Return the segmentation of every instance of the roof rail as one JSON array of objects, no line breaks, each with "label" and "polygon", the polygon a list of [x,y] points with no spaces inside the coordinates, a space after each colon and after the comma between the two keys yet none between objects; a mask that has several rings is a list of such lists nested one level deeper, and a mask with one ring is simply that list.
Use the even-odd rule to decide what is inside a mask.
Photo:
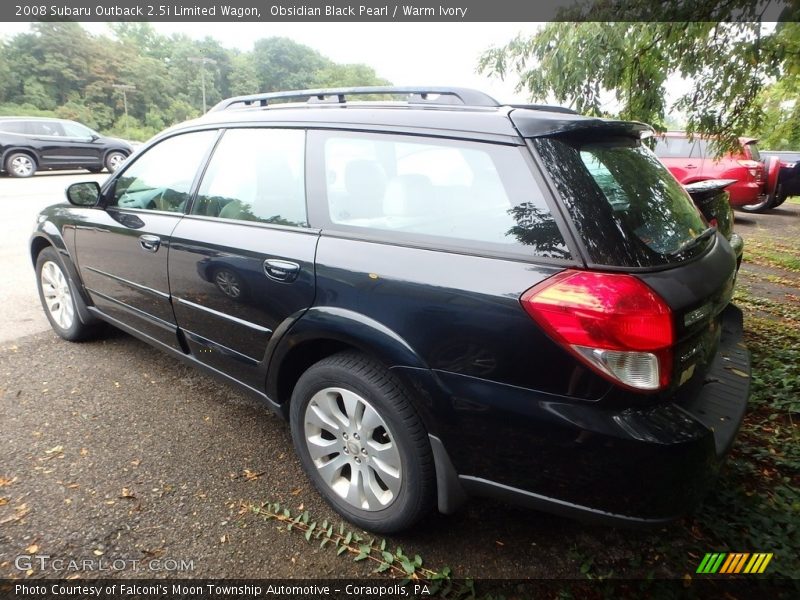
[{"label": "roof rail", "polygon": [[[260,106],[265,107],[270,105],[270,101],[279,100],[304,100],[310,103],[326,103],[345,104],[349,96],[370,95],[406,95],[410,104],[452,104],[456,101],[468,106],[497,107],[501,105],[493,98],[482,92],[467,88],[457,88],[414,86],[369,86],[363,87],[338,88],[274,92],[233,97],[219,102],[209,112],[221,111],[240,105],[244,107]],[[430,99],[428,95],[446,96],[448,100]]]},{"label": "roof rail", "polygon": [[554,105],[532,104],[512,104],[511,107],[513,108],[545,111],[569,114],[581,114],[575,110],[570,108]]}]

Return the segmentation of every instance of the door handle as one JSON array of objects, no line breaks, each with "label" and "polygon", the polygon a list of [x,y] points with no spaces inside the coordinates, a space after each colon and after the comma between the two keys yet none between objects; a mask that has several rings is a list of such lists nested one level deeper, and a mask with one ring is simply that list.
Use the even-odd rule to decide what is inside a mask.
[{"label": "door handle", "polygon": [[159,236],[145,234],[140,236],[139,239],[140,246],[145,250],[154,253],[158,251],[161,241]]},{"label": "door handle", "polygon": [[263,267],[266,275],[273,280],[281,282],[293,282],[298,276],[300,269],[300,265],[293,262],[275,259],[268,259],[263,262]]},{"label": "door handle", "polygon": [[693,164],[689,164],[685,165],[685,168],[689,169],[693,169],[697,168],[697,166]]}]

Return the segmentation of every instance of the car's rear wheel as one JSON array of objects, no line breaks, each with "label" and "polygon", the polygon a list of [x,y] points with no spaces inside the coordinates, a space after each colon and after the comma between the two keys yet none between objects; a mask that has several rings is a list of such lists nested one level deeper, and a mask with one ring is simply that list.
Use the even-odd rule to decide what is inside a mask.
[{"label": "car's rear wheel", "polygon": [[31,177],[36,171],[36,162],[29,154],[17,152],[19,153],[12,153],[6,160],[5,167],[7,172],[14,177],[24,178],[27,177]]},{"label": "car's rear wheel", "polygon": [[105,166],[107,170],[111,173],[115,172],[122,164],[127,158],[125,154],[121,152],[110,152],[106,157],[105,162]]},{"label": "car's rear wheel", "polygon": [[346,352],[325,359],[312,366],[299,379],[292,394],[290,416],[293,439],[304,469],[323,496],[346,519],[362,528],[381,533],[396,532],[411,526],[431,509],[435,495],[435,475],[432,454],[426,431],[404,388],[391,372],[379,363],[361,354]]},{"label": "car's rear wheel", "polygon": [[39,296],[47,318],[55,332],[64,339],[71,341],[82,341],[93,337],[97,332],[97,324],[83,324],[78,314],[78,306],[82,301],[75,291],[69,276],[62,267],[54,249],[46,248],[40,252],[36,262],[36,270]]}]

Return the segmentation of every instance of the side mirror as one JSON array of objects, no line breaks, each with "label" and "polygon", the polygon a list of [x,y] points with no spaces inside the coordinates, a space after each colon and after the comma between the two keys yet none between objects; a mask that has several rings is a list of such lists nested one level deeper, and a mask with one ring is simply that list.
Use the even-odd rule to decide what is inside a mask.
[{"label": "side mirror", "polygon": [[94,142],[101,138],[100,137],[100,136],[94,133],[90,135],[90,142]]},{"label": "side mirror", "polygon": [[96,206],[100,197],[100,187],[98,182],[83,182],[71,184],[66,191],[67,198],[70,203],[77,206],[87,207]]}]

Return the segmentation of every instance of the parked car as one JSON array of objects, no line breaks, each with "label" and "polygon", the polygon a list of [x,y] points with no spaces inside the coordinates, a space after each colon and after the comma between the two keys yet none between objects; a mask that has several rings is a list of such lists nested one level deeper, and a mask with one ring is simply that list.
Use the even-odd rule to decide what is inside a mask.
[{"label": "parked car", "polygon": [[764,151],[761,153],[765,160],[773,160],[778,161],[779,167],[776,189],[771,202],[771,207],[775,207],[781,205],[789,196],[800,196],[800,152],[782,151]]},{"label": "parked car", "polygon": [[[704,219],[680,185],[640,140],[643,124],[593,118],[547,109],[504,106],[483,93],[462,89],[388,87],[270,93],[227,99],[201,118],[170,129],[151,140],[101,186],[93,182],[74,184],[66,191],[69,202],[44,209],[30,243],[42,304],[54,330],[67,341],[89,340],[107,322],[253,395],[288,421],[300,462],[317,489],[343,517],[365,529],[386,533],[409,527],[436,505],[443,514],[455,511],[468,495],[496,496],[558,514],[616,524],[663,523],[692,508],[710,485],[739,428],[749,393],[750,356],[742,343],[742,314],[731,302],[737,257],[728,240]],[[364,95],[385,94],[403,101],[354,102]]]},{"label": "parked car", "polygon": [[25,117],[0,117],[0,169],[13,177],[30,177],[38,170],[85,169],[98,173],[105,169],[113,173],[134,150],[125,140],[100,136],[97,132],[77,122],[62,119]]},{"label": "parked car", "polygon": [[655,136],[654,152],[682,185],[712,179],[722,180],[731,178],[737,182],[728,187],[731,205],[737,209],[748,212],[761,212],[770,208],[770,194],[774,188],[777,171],[777,166],[773,166],[769,174],[766,169],[758,150],[757,139],[744,137],[740,138],[741,147],[739,151],[726,154],[719,158],[715,157],[709,140],[698,137],[691,138],[684,132],[671,131]]},{"label": "parked car", "polygon": [[728,241],[736,256],[737,272],[743,257],[744,240],[734,230],[734,215],[730,203],[730,196],[726,189],[734,184],[736,180],[715,180],[711,179],[687,184],[684,187],[689,194],[693,201],[710,225],[714,226]]}]

